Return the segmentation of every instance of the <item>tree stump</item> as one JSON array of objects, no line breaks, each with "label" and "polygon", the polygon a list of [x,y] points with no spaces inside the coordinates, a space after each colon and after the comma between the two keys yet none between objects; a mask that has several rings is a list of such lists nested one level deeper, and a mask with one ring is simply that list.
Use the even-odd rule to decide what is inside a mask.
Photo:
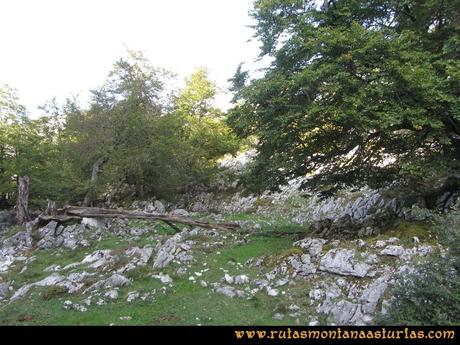
[{"label": "tree stump", "polygon": [[29,219],[28,208],[29,186],[29,176],[19,176],[18,179],[18,192],[16,208],[16,218],[17,224],[21,225],[26,223]]}]

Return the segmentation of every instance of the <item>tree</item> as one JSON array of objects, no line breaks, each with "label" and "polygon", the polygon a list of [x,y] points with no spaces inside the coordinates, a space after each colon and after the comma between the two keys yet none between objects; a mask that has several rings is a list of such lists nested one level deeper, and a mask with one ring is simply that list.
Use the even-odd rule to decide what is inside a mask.
[{"label": "tree", "polygon": [[68,158],[78,175],[83,175],[86,186],[83,204],[93,204],[108,192],[119,199],[153,197],[172,199],[191,185],[205,180],[216,165],[216,161],[220,156],[236,150],[238,141],[224,121],[223,113],[212,105],[217,88],[207,77],[207,72],[201,68],[187,79],[185,87],[175,98],[165,94],[163,85],[170,74],[155,68],[138,52],[129,52],[128,58],[117,61],[103,86],[94,91],[89,110],[81,109],[73,102],[68,102],[65,108],[66,119],[62,137],[62,143]]},{"label": "tree", "polygon": [[[58,156],[58,145],[56,138],[57,128],[53,118],[47,116],[33,120],[28,118],[26,110],[20,103],[14,89],[6,88],[0,96],[0,112],[1,116],[0,127],[0,198],[2,207],[12,206],[18,194],[18,186],[21,177],[26,176],[30,179],[30,205],[39,206],[47,198],[55,198],[61,192],[59,188],[63,170],[60,168]],[[27,206],[27,200],[24,204]]]},{"label": "tree", "polygon": [[161,117],[162,107],[160,95],[163,90],[162,82],[163,72],[152,67],[140,52],[129,51],[127,58],[121,59],[116,62],[105,83],[98,89],[92,91],[92,99],[89,109],[85,110],[80,109],[75,103],[69,102],[66,108],[66,121],[64,138],[67,142],[67,150],[74,166],[82,168],[82,172],[86,177],[87,185],[84,200],[84,204],[92,204],[97,198],[100,191],[107,191],[108,186],[113,189],[125,184],[133,186],[137,195],[143,195],[151,162],[150,158],[152,126],[156,118]]},{"label": "tree", "polygon": [[215,84],[208,79],[208,71],[204,68],[197,68],[186,80],[186,86],[180,93],[176,100],[176,105],[177,109],[180,113],[195,117],[211,116],[215,117],[219,115],[220,111],[212,105],[217,92],[217,88]]},{"label": "tree", "polygon": [[216,85],[209,79],[207,70],[201,67],[195,71],[186,79],[185,86],[179,93],[175,100],[174,113],[181,118],[184,123],[184,127],[182,134],[186,144],[189,148],[191,170],[191,181],[198,182],[196,181],[209,179],[213,172],[215,172],[216,164],[217,159],[228,153],[233,154],[240,148],[240,142],[225,121],[225,114],[218,108],[213,105],[217,91]]},{"label": "tree", "polygon": [[229,123],[242,136],[256,135],[258,139],[258,155],[249,179],[255,189],[274,188],[297,176],[310,176],[302,186],[331,191],[347,186],[369,185],[378,188],[392,181],[429,181],[441,174],[448,175],[458,172],[460,153],[460,27],[460,2],[456,0],[435,1],[363,0],[328,0],[319,8],[315,1],[297,0],[256,0],[252,15],[256,21],[256,35],[261,41],[261,56],[271,56],[273,61],[263,77],[252,81],[247,86],[236,85],[235,106],[230,114]]}]

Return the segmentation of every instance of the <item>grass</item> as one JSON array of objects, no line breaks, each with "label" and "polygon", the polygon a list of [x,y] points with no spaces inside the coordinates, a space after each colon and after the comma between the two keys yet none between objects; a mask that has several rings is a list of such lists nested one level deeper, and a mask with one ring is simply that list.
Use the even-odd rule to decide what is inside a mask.
[{"label": "grass", "polygon": [[[228,234],[229,238],[246,238],[246,242],[224,241],[225,245],[206,253],[200,249],[201,242],[199,237],[190,239],[197,241],[194,253],[195,262],[188,266],[187,274],[180,276],[175,273],[179,265],[173,265],[161,271],[173,278],[173,285],[162,291],[163,284],[150,276],[153,272],[152,263],[125,274],[134,281],[131,286],[119,288],[119,299],[113,301],[107,300],[107,304],[102,306],[96,305],[97,297],[93,298],[93,302],[86,312],[64,309],[63,304],[66,299],[81,304],[87,296],[65,294],[59,287],[34,288],[24,298],[9,304],[0,305],[0,325],[106,325],[110,324],[125,325],[193,325],[199,324],[216,325],[240,324],[245,325],[268,324],[266,325],[295,324],[296,320],[288,315],[281,321],[273,319],[273,315],[278,312],[287,312],[287,308],[296,294],[295,302],[307,299],[308,289],[305,284],[297,286],[298,291],[289,289],[289,294],[272,297],[262,291],[249,298],[231,298],[214,292],[211,287],[203,288],[200,284],[200,279],[209,283],[221,281],[226,271],[231,275],[244,274],[249,276],[251,281],[260,275],[260,269],[269,271],[272,267],[255,268],[244,264],[247,260],[266,255],[286,256],[291,253],[293,239],[291,235],[281,237],[247,236]],[[42,271],[52,264],[66,265],[73,262],[81,261],[83,257],[97,249],[115,249],[119,251],[131,243],[112,234],[88,248],[74,250],[36,251],[29,253],[36,257],[24,273],[18,274],[22,266],[15,267],[4,280],[13,280],[16,289],[26,283],[37,281],[52,273]],[[152,236],[156,234],[170,234],[166,225],[157,224],[154,231],[143,235],[134,245],[152,244]],[[155,291],[152,301],[138,299],[130,303],[125,300],[130,291],[138,291],[141,295]],[[272,226],[266,223],[267,232],[278,228],[279,224]],[[237,215],[232,219],[239,218],[252,219],[252,215]],[[196,283],[189,280],[190,275],[196,277]],[[119,320],[125,316],[130,316],[131,320]],[[196,276],[193,272],[203,272],[201,277]],[[282,223],[288,233],[288,224]],[[300,322],[307,323],[306,319]]]},{"label": "grass", "polygon": [[10,237],[14,235],[19,232],[26,231],[26,229],[25,225],[16,225],[8,228],[2,235],[3,238],[5,239]]},{"label": "grass", "polygon": [[[240,232],[223,233],[215,240],[200,234],[189,238],[195,242],[193,249],[194,262],[190,264],[173,264],[162,270],[154,270],[151,261],[146,265],[125,274],[134,284],[119,289],[119,298],[115,300],[104,299],[108,303],[100,307],[95,303],[99,297],[94,297],[86,312],[64,309],[63,304],[67,300],[82,304],[87,295],[69,295],[57,287],[34,288],[24,298],[9,304],[0,304],[0,325],[198,325],[268,325],[309,324],[309,313],[314,315],[308,294],[315,282],[299,277],[293,279],[290,284],[277,288],[281,292],[277,297],[268,296],[265,291],[260,291],[248,298],[231,298],[214,292],[209,284],[222,281],[225,273],[232,275],[245,274],[250,278],[250,289],[255,288],[254,279],[260,279],[289,256],[302,253],[301,248],[291,247],[294,240],[308,236],[308,228],[294,223],[289,218],[272,215],[257,215],[247,212],[223,216],[223,222],[248,222]],[[120,267],[127,263],[124,252],[129,247],[150,245],[154,247],[159,239],[172,235],[176,232],[165,224],[133,220],[128,226],[149,230],[134,240],[106,233],[101,241],[93,241],[90,247],[73,250],[62,249],[53,251],[41,250],[30,251],[27,256],[36,256],[35,261],[29,262],[25,271],[20,275],[25,263],[15,263],[8,274],[0,274],[0,280],[13,282],[15,289],[28,283],[37,281],[51,275],[43,269],[53,264],[65,265],[80,261],[87,255],[99,249],[110,249],[121,258],[115,267]],[[431,240],[430,227],[422,223],[406,223],[402,222],[389,231],[365,240],[370,242],[391,237],[400,237],[402,243],[412,243],[412,237],[417,236],[422,241]],[[130,303],[125,300],[130,291],[136,291],[143,295],[150,292],[154,300],[137,299]],[[169,275],[173,280],[172,286],[166,286],[150,275],[160,272]],[[300,316],[289,316],[291,303],[300,306],[302,311]],[[261,268],[246,264],[249,259],[264,257]],[[62,274],[84,270],[91,272],[86,266],[80,266]],[[273,320],[274,313],[285,314],[284,320]],[[187,269],[186,275],[179,275],[176,270],[181,266]],[[323,253],[333,247],[330,240],[323,248]],[[201,214],[200,219],[214,221],[210,215]],[[94,277],[88,277],[86,288],[96,281]],[[347,248],[352,242],[342,241],[340,248]],[[201,287],[200,280],[208,282],[208,287]],[[260,229],[253,232],[255,223],[260,224]],[[119,318],[127,316],[132,318],[126,321]],[[239,290],[248,286],[234,286]],[[382,258],[382,260],[395,260],[392,258]],[[188,279],[195,276],[195,282]],[[321,323],[327,322],[320,318]]]},{"label": "grass", "polygon": [[392,237],[400,238],[400,244],[404,246],[413,246],[414,242],[414,237],[417,237],[420,241],[432,244],[436,244],[435,235],[434,237],[432,226],[431,224],[423,222],[416,222],[400,221],[392,228],[378,235],[364,238],[364,242],[371,243],[377,240],[386,240]]}]

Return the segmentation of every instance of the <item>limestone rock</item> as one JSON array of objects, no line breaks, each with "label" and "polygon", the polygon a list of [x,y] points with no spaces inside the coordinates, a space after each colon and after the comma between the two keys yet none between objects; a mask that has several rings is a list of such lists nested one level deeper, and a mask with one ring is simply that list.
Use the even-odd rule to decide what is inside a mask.
[{"label": "limestone rock", "polygon": [[357,262],[355,258],[355,249],[331,249],[321,258],[319,270],[337,274],[347,276],[365,277],[371,268],[371,265],[361,262]]},{"label": "limestone rock", "polygon": [[165,207],[161,201],[157,200],[154,201],[154,206],[157,212],[160,213],[165,213]]},{"label": "limestone rock", "polygon": [[380,255],[393,256],[399,257],[399,256],[403,255],[405,251],[403,247],[401,246],[394,245],[390,245],[383,249],[380,253]]},{"label": "limestone rock", "polygon": [[169,284],[173,282],[172,278],[169,275],[161,273],[157,275],[153,275],[152,277],[158,279],[164,284]]},{"label": "limestone rock", "polygon": [[153,268],[163,268],[169,265],[176,258],[183,262],[192,261],[193,257],[187,253],[191,248],[193,241],[182,242],[182,233],[179,233],[168,239],[163,245],[157,246],[157,254],[154,260]]},{"label": "limestone rock", "polygon": [[105,288],[114,287],[121,287],[131,285],[131,280],[120,274],[115,273],[112,276],[105,280],[104,285]]},{"label": "limestone rock", "polygon": [[114,289],[108,291],[103,295],[108,298],[113,299],[113,300],[118,298],[118,291]]},{"label": "limestone rock", "polygon": [[307,251],[310,256],[314,258],[320,254],[322,250],[323,245],[328,241],[324,239],[312,238],[306,238],[304,239],[293,243],[294,246],[297,246],[306,251]]},{"label": "limestone rock", "polygon": [[27,294],[28,291],[32,288],[36,286],[44,287],[47,286],[52,286],[56,285],[61,282],[65,279],[64,277],[57,273],[53,273],[53,274],[37,282],[25,285],[18,289],[10,299],[10,301],[13,301],[17,300]]},{"label": "limestone rock", "polygon": [[247,275],[241,274],[243,275],[238,275],[234,277],[234,283],[239,285],[244,284],[250,283],[249,282],[249,277]]},{"label": "limestone rock", "polygon": [[176,209],[172,211],[171,210],[170,215],[173,216],[183,217],[187,217],[189,216],[189,212],[183,209]]},{"label": "limestone rock", "polygon": [[81,224],[90,228],[97,229],[104,229],[106,226],[106,222],[104,218],[88,218],[84,217],[81,221]]},{"label": "limestone rock", "polygon": [[377,305],[382,298],[388,286],[388,282],[389,277],[385,276],[382,276],[367,286],[362,293],[360,300],[362,304],[362,311],[367,314],[375,314],[376,309]]},{"label": "limestone rock", "polygon": [[0,300],[7,297],[10,291],[9,288],[10,288],[10,284],[8,283],[0,283]]},{"label": "limestone rock", "polygon": [[298,255],[289,256],[288,261],[294,270],[296,274],[303,276],[306,276],[311,274],[316,273],[316,269],[315,265],[311,262],[310,257],[308,254],[304,254],[300,256],[300,259]]},{"label": "limestone rock", "polygon": [[127,302],[130,303],[137,299],[138,297],[139,299],[140,293],[137,291],[132,291],[128,293],[127,298]]}]

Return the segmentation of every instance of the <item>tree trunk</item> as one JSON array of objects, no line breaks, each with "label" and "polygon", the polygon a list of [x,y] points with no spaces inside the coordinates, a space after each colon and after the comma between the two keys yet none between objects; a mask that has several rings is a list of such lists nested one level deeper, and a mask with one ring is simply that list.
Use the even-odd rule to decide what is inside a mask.
[{"label": "tree trunk", "polygon": [[101,157],[93,164],[91,176],[90,185],[87,194],[86,194],[83,202],[83,206],[90,206],[93,202],[95,198],[96,190],[96,186],[99,172],[100,172],[101,167],[106,161],[106,157]]},{"label": "tree trunk", "polygon": [[46,215],[55,216],[57,213],[55,201],[48,199],[47,210],[46,208],[45,213]]},{"label": "tree trunk", "polygon": [[28,210],[29,184],[29,176],[22,176],[18,178],[18,194],[16,208],[16,218],[17,224],[21,225],[26,223],[29,219]]}]

